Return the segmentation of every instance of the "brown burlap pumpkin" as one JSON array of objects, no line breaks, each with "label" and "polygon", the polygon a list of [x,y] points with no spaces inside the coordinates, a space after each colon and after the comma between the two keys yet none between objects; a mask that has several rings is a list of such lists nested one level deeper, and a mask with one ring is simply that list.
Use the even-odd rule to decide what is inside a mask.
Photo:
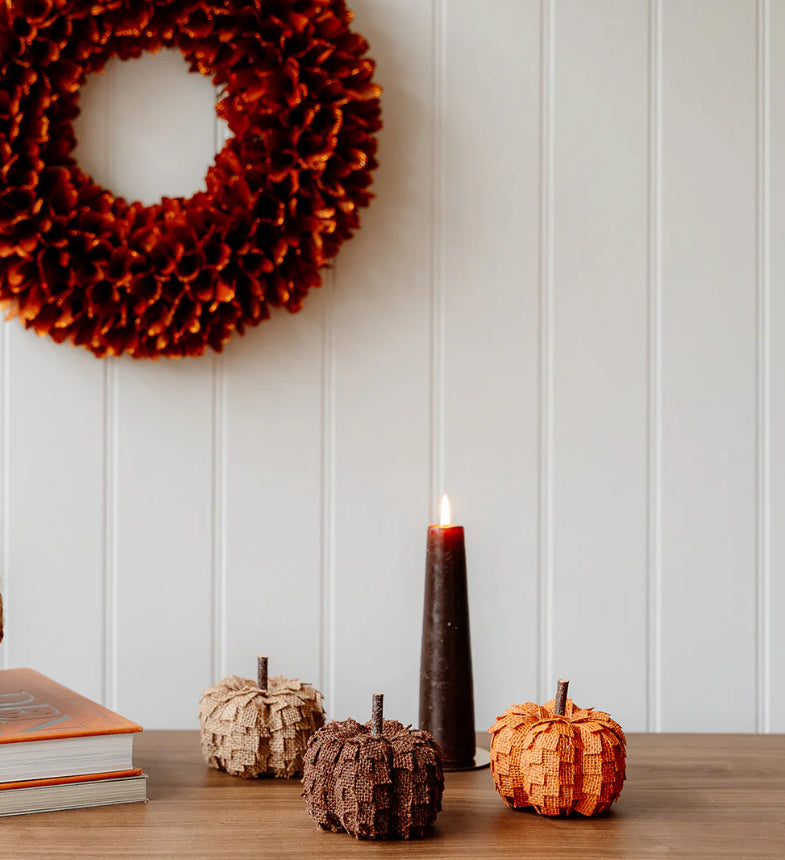
[{"label": "brown burlap pumpkin", "polygon": [[497,790],[508,805],[516,808],[533,807],[543,816],[568,815],[574,811],[589,816],[605,811],[620,795],[625,777],[626,741],[621,727],[606,714],[590,708],[580,710],[566,695],[566,681],[563,685],[563,704],[558,697],[542,706],[531,703],[509,707],[489,730],[491,734],[490,760],[492,773]]},{"label": "brown burlap pumpkin", "polygon": [[320,827],[327,830],[344,831],[359,839],[407,839],[424,835],[440,810],[444,784],[442,751],[430,733],[404,726],[400,722],[382,719],[380,696],[375,720],[363,725],[352,719],[331,722],[316,732],[309,742],[304,763],[303,791],[309,813]]},{"label": "brown burlap pumpkin", "polygon": [[206,762],[211,766],[237,776],[251,778],[259,776],[292,777],[302,773],[303,758],[309,738],[325,722],[321,693],[308,684],[274,675],[267,684],[265,668],[264,685],[232,675],[204,691],[199,708],[202,751]]}]

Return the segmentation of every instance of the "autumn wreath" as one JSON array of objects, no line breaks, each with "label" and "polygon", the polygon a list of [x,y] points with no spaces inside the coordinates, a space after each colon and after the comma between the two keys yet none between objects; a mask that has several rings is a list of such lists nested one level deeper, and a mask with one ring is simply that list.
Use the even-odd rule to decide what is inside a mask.
[{"label": "autumn wreath", "polygon": [[[349,27],[353,14],[339,0],[0,0],[0,304],[39,333],[85,346],[99,356],[126,352],[135,357],[200,355],[208,345],[219,352],[226,339],[269,316],[270,305],[298,311],[309,288],[320,285],[320,270],[358,226],[358,207],[367,206],[380,120],[379,87],[371,82],[375,63],[365,55],[369,45]],[[110,57],[130,58],[164,47],[179,48],[193,70],[209,76],[221,94],[216,110],[232,134],[208,171],[205,191],[147,206],[115,196],[82,172],[72,156],[79,88],[88,73],[100,71]]]}]

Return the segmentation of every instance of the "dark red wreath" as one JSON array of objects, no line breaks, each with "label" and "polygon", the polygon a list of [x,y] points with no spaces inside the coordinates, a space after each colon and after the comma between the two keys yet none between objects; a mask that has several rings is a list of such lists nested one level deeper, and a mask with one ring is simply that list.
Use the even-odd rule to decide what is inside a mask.
[{"label": "dark red wreath", "polygon": [[[380,120],[379,87],[371,82],[375,63],[365,56],[369,45],[348,28],[353,14],[338,0],[1,0],[0,19],[0,303],[39,333],[85,346],[99,356],[126,352],[136,357],[200,355],[208,345],[219,352],[226,339],[269,316],[270,305],[298,311],[309,288],[321,284],[321,268],[358,226],[358,207],[367,206]],[[233,133],[206,175],[206,191],[148,206],[115,197],[80,170],[71,154],[75,144],[72,122],[78,114],[78,91],[87,74],[101,70],[110,57],[130,58],[165,47],[179,48],[193,70],[208,76],[223,93],[216,110]]]}]

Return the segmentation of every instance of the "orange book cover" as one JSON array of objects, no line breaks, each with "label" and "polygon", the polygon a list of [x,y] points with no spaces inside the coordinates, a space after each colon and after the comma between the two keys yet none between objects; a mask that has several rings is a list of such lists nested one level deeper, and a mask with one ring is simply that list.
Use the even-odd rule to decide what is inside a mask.
[{"label": "orange book cover", "polygon": [[31,669],[18,669],[0,670],[0,744],[79,737],[83,736],[140,732],[142,727],[59,684]]},{"label": "orange book cover", "polygon": [[64,777],[0,783],[0,791],[8,789],[28,788],[69,783],[73,783],[133,777],[143,774],[141,768],[137,768],[129,770],[80,775]]}]

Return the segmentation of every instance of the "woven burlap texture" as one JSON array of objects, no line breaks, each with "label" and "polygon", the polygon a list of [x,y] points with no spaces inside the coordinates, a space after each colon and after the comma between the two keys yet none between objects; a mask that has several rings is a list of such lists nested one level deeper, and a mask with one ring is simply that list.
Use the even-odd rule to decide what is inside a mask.
[{"label": "woven burlap texture", "polygon": [[440,811],[444,783],[442,750],[428,732],[407,727],[394,720],[385,720],[381,737],[372,737],[369,723],[364,726],[352,719],[329,723],[312,737],[305,756],[303,784],[308,811],[321,828],[336,831],[344,831],[359,839],[407,839],[424,835]]},{"label": "woven burlap texture", "polygon": [[568,698],[564,716],[555,716],[553,699],[542,706],[531,703],[509,707],[491,728],[491,770],[497,790],[508,805],[517,808],[532,806],[542,815],[568,815],[574,811],[589,816],[602,812],[618,799],[625,778],[626,740],[622,729],[608,714],[592,709],[580,709]]},{"label": "woven burlap texture", "polygon": [[266,696],[254,681],[232,675],[204,691],[199,708],[202,753],[210,766],[237,776],[248,778],[270,775],[283,778],[294,777],[302,772],[303,758],[309,738],[324,722],[321,693],[307,684],[280,676],[270,678]]}]

